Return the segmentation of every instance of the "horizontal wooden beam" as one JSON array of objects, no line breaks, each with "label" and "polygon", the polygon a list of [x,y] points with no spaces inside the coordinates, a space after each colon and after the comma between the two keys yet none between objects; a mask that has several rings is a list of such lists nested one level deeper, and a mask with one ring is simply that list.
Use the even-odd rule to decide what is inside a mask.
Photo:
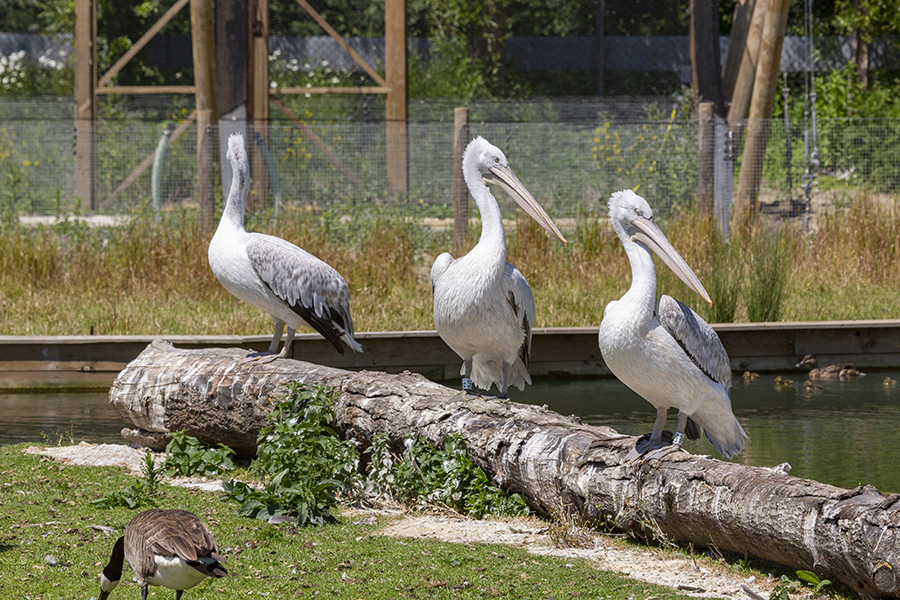
[{"label": "horizontal wooden beam", "polygon": [[96,94],[151,95],[156,94],[195,94],[195,86],[107,86],[105,87],[98,87],[95,91]]},{"label": "horizontal wooden beam", "polygon": [[346,86],[344,87],[309,87],[311,88],[299,87],[269,88],[269,93],[271,96],[284,95],[326,94],[387,94],[390,88],[383,86]]}]

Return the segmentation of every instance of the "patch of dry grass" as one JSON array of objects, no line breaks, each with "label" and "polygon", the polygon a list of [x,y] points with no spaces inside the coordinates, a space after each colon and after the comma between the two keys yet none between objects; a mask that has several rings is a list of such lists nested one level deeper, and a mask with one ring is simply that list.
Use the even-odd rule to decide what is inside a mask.
[{"label": "patch of dry grass", "polygon": [[[7,335],[162,334],[269,334],[272,325],[268,315],[233,298],[217,283],[207,264],[207,248],[212,232],[203,232],[189,214],[175,214],[162,219],[136,218],[123,227],[98,229],[72,224],[40,228],[8,227],[0,232],[0,331]],[[358,332],[433,328],[429,269],[434,256],[451,247],[449,233],[434,233],[414,222],[384,212],[346,222],[302,211],[286,212],[277,224],[251,222],[251,230],[270,232],[293,242],[325,260],[343,274],[351,289],[351,308]],[[781,267],[787,280],[780,320],[900,319],[900,208],[880,205],[862,198],[844,211],[820,215],[818,233],[806,236],[787,226],[778,235],[787,251]],[[516,225],[507,232],[508,259],[522,271],[534,291],[537,308],[536,327],[599,326],[606,304],[625,293],[632,277],[623,249],[604,219],[580,219],[569,232],[570,246],[565,249],[519,212]],[[774,234],[760,227],[736,232],[727,244],[709,221],[690,213],[673,218],[662,227],[710,291],[720,312],[710,309],[665,268],[658,268],[659,292],[678,297],[711,321],[747,319],[753,283],[751,267],[762,251],[755,241]],[[473,245],[479,232],[469,235]]]}]

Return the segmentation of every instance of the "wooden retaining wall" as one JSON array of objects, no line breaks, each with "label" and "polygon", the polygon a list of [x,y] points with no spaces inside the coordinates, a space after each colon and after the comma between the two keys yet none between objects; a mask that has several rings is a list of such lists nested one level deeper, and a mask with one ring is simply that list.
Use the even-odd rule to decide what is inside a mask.
[{"label": "wooden retaining wall", "polygon": [[[54,336],[38,337],[0,336],[0,391],[35,389],[108,389],[115,376],[154,339],[163,338],[180,348],[237,347],[262,351],[268,347],[270,336]],[[823,365],[839,362],[851,362],[863,368],[900,368],[900,320],[879,321],[797,322],[754,324],[718,324],[714,326],[730,356],[733,370],[739,374],[747,370],[759,372],[790,371],[804,354],[816,354]],[[458,379],[461,362],[433,331],[409,331],[405,332],[363,332],[356,335],[366,353],[339,355],[329,343],[316,334],[297,335],[292,350],[292,358],[349,370],[370,369],[396,373],[405,370],[420,373],[435,381]],[[597,327],[538,329],[534,331],[530,371],[533,376],[546,377],[610,376],[598,349]]]}]

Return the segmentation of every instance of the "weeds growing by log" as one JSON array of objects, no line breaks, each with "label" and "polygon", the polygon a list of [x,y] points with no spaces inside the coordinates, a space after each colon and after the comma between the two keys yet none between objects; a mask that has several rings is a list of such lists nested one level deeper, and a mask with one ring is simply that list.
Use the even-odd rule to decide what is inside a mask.
[{"label": "weeds growing by log", "polygon": [[[250,464],[249,473],[258,478],[258,485],[233,479],[223,482],[225,497],[239,504],[238,515],[264,520],[279,516],[291,516],[301,525],[320,525],[333,521],[332,512],[337,505],[339,495],[360,498],[370,495],[400,500],[411,506],[442,506],[473,517],[526,515],[531,511],[520,494],[508,494],[491,484],[485,473],[468,457],[460,436],[451,436],[445,439],[443,447],[435,448],[419,437],[406,440],[404,451],[398,456],[392,453],[385,437],[377,437],[369,450],[370,456],[365,474],[360,471],[360,455],[356,441],[341,439],[332,427],[335,392],[321,387],[312,388],[292,382],[289,386],[289,396],[277,405],[269,416],[269,425],[260,432],[257,457]],[[184,475],[211,476],[234,467],[224,447],[212,449],[179,431],[168,446],[166,465],[169,471]]]}]

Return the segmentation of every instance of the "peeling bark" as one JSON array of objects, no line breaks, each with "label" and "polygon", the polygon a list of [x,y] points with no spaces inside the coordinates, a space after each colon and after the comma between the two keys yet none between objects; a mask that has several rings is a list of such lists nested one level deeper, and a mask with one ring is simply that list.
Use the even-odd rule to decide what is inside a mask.
[{"label": "peeling bark", "polygon": [[339,389],[335,423],[344,433],[365,443],[383,432],[398,446],[409,435],[421,435],[439,445],[447,434],[461,433],[470,456],[502,487],[523,494],[532,506],[545,513],[568,511],[587,522],[664,535],[676,541],[752,555],[843,582],[865,596],[884,597],[900,595],[900,494],[888,496],[869,486],[848,490],[786,475],[781,470],[737,465],[681,451],[639,464],[622,464],[635,439],[608,428],[583,425],[574,417],[564,417],[545,408],[481,398],[465,399],[457,392],[412,373],[349,372],[291,360],[245,365],[238,364],[246,352],[238,349],[180,350],[157,340],[121,373],[111,389],[111,400],[127,420],[144,430],[163,434],[182,429],[207,442],[225,443],[243,455],[254,454],[256,434],[289,380]]}]

